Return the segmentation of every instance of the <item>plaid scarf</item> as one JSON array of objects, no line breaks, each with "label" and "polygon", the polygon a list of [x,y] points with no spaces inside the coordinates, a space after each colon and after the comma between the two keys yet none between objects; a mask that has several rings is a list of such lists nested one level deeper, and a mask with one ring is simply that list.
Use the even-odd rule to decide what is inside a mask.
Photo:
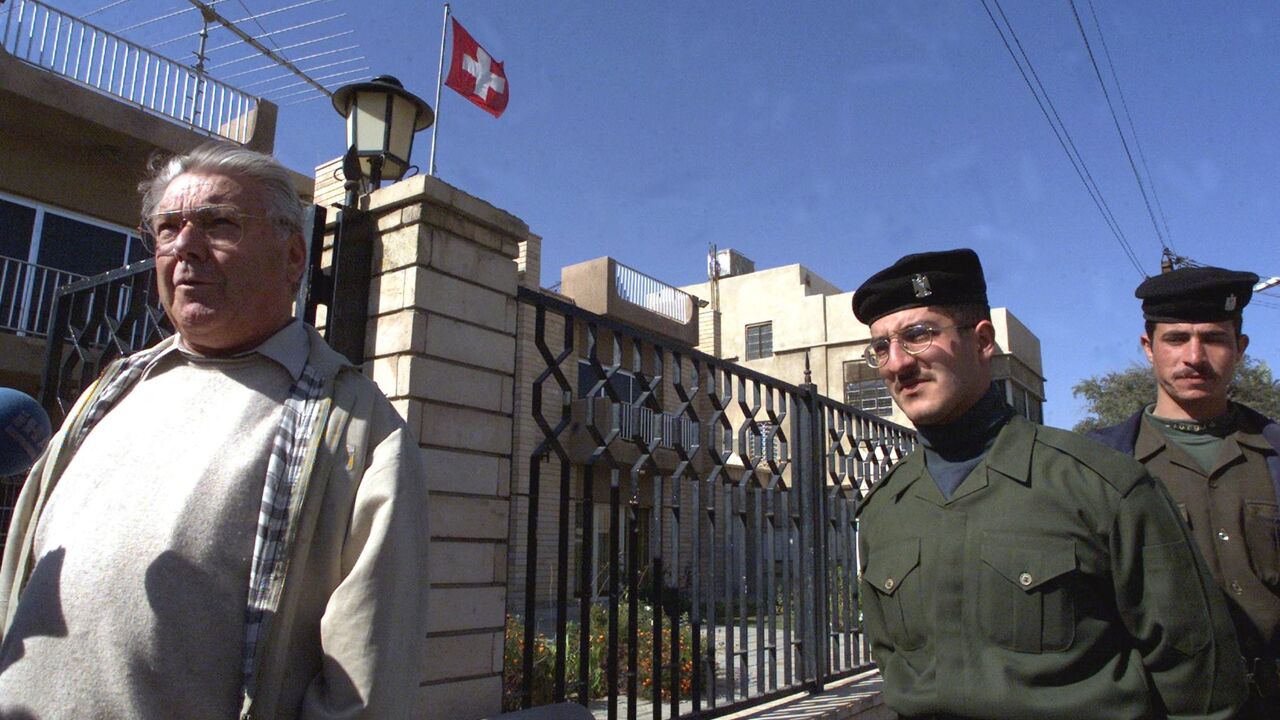
[{"label": "plaid scarf", "polygon": [[[260,639],[265,636],[280,597],[286,565],[287,551],[296,530],[292,521],[303,497],[294,497],[294,491],[303,480],[312,432],[322,408],[324,381],[308,363],[290,389],[271,448],[257,526],[248,587],[243,655],[243,690],[247,697],[254,683],[256,653]],[[91,430],[127,393],[165,350],[158,348],[151,348],[120,360],[114,373],[104,373],[102,386],[84,414],[84,422],[74,432],[70,446],[72,453],[78,448]]]}]

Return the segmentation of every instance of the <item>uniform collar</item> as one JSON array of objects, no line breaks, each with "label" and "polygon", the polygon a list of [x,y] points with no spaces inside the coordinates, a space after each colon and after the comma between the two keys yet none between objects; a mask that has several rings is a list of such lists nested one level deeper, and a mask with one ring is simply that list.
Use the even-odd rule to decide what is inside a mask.
[{"label": "uniform collar", "polygon": [[1030,483],[1032,453],[1037,426],[1016,414],[1002,427],[993,447],[974,470],[966,477],[949,500],[944,497],[934,481],[930,478],[928,482],[918,482],[927,474],[922,449],[910,454],[892,473],[901,476],[903,483],[896,496],[909,492],[919,499],[941,506],[951,504],[983,490],[1000,477],[1004,477],[1025,485]]}]

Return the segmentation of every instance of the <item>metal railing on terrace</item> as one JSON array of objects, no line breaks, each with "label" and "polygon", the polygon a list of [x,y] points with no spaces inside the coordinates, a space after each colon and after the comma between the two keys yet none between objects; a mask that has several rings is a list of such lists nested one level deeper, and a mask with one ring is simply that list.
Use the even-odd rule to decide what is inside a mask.
[{"label": "metal railing on terrace", "polygon": [[229,85],[210,78],[194,69],[35,0],[11,0],[3,8],[4,18],[0,45],[17,58],[190,127],[240,143],[246,143],[253,132],[251,117],[258,104],[257,98]]},{"label": "metal railing on terrace", "polygon": [[55,290],[59,287],[84,278],[82,275],[34,264],[14,258],[0,256],[0,330],[37,336],[47,335],[51,319]]},{"label": "metal railing on terrace", "polygon": [[691,295],[621,263],[615,263],[615,284],[618,296],[622,299],[680,323],[687,323],[692,316],[695,299]]}]

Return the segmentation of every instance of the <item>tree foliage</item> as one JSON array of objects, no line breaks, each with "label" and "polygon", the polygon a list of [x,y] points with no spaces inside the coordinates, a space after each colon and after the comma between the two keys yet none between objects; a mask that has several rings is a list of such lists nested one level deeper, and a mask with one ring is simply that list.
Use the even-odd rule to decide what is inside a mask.
[{"label": "tree foliage", "polygon": [[[1085,399],[1088,415],[1072,428],[1077,432],[1085,432],[1119,423],[1139,409],[1156,401],[1156,382],[1150,367],[1134,363],[1126,369],[1084,379],[1072,388],[1074,397]],[[1266,362],[1246,355],[1237,369],[1236,376],[1229,390],[1231,400],[1242,403],[1271,418],[1280,418],[1280,380],[1275,379]]]}]

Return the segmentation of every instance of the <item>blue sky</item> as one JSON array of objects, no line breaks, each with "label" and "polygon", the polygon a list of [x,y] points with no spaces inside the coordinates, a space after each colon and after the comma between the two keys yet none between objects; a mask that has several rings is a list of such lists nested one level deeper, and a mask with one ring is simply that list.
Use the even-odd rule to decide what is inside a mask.
[{"label": "blue sky", "polygon": [[[1008,307],[1041,338],[1047,382],[1046,422],[1070,427],[1084,412],[1069,388],[1084,377],[1141,362],[1139,308],[1131,293],[1143,276],[1130,263],[1085,190],[979,2],[494,2],[458,0],[453,15],[505,66],[512,91],[507,113],[496,121],[446,88],[441,100],[437,164],[439,177],[524,219],[544,240],[543,283],[555,283],[561,266],[605,254],[676,285],[702,281],[708,244],[737,248],[763,268],[800,262],[846,290],[908,252],[966,246],[976,249],[986,265],[991,303]],[[1280,138],[1280,4],[1273,2],[1093,2],[1141,145],[1173,250],[1202,263],[1280,276]],[[1160,246],[1067,0],[1001,0],[1008,18],[1146,274],[1158,272]],[[371,69],[358,79],[388,72],[433,104],[443,5],[437,2],[333,0],[297,11],[296,22],[344,11]],[[282,107],[276,153],[302,172],[342,153],[343,124],[326,99]],[[1245,311],[1252,353],[1280,371],[1279,292]],[[136,0],[93,17],[110,30],[182,5],[180,0]],[[1104,61],[1087,0],[1075,0],[1100,62]],[[425,167],[431,136],[424,131],[415,143],[415,161]],[[287,6],[290,0],[243,0],[254,11]],[[58,3],[71,10],[107,5],[98,1]],[[223,1],[229,17],[240,0]]]}]

